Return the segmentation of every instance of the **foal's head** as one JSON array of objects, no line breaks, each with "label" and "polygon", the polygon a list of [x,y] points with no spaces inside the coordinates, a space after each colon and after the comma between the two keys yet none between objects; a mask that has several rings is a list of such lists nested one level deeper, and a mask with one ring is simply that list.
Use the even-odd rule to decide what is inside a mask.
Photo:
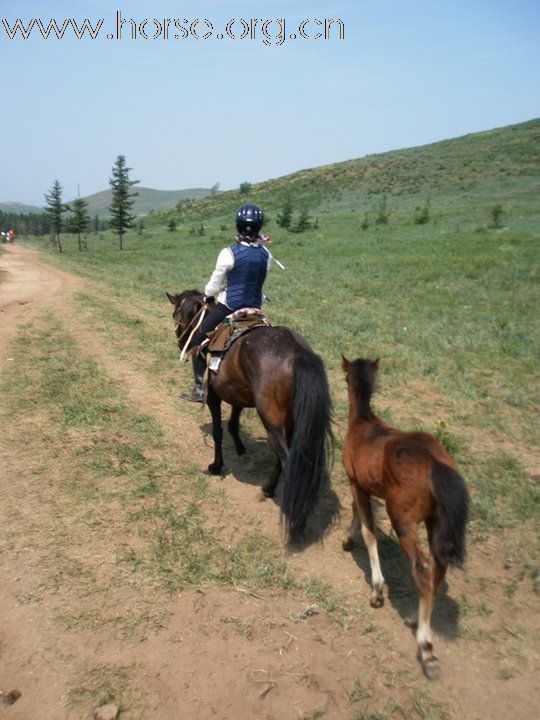
[{"label": "foal's head", "polygon": [[174,305],[173,316],[175,323],[175,334],[179,342],[198,311],[203,307],[203,294],[197,290],[187,290],[173,295],[166,292],[166,295],[170,302]]},{"label": "foal's head", "polygon": [[357,412],[360,417],[371,418],[372,414],[371,409],[371,397],[374,390],[376,377],[379,366],[379,359],[373,360],[361,358],[351,361],[342,356],[342,367],[345,373],[350,398],[354,400],[357,404]]}]

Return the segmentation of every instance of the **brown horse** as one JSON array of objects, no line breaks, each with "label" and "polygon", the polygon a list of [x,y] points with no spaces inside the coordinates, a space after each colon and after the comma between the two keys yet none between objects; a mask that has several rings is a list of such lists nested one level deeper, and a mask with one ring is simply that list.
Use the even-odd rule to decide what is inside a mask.
[{"label": "brown horse", "polygon": [[[361,359],[350,362],[343,356],[342,367],[346,374],[349,399],[349,415],[348,430],[343,449],[343,463],[349,479],[353,498],[353,520],[348,536],[342,545],[345,550],[352,549],[359,525],[368,550],[372,574],[372,590],[370,603],[374,607],[382,607],[384,580],[380,567],[370,495],[384,500],[389,517],[402,548],[411,562],[413,577],[420,594],[418,618],[409,624],[417,629],[416,637],[423,670],[429,678],[437,677],[439,666],[433,650],[430,622],[433,600],[449,566],[462,567],[465,557],[465,529],[468,512],[469,496],[464,480],[458,473],[445,449],[435,438],[424,432],[404,432],[390,427],[371,411],[371,398],[379,362]],[[425,522],[431,558],[426,557],[418,541],[418,525]]]},{"label": "brown horse", "polygon": [[[327,478],[327,445],[332,442],[331,423],[331,403],[323,361],[312,350],[304,338],[288,327],[257,327],[237,340],[225,354],[217,373],[208,372],[207,404],[212,416],[212,430],[215,450],[214,461],[207,467],[211,474],[220,474],[223,467],[221,405],[223,401],[233,406],[228,426],[238,456],[246,452],[239,434],[239,422],[241,409],[254,406],[267,432],[269,443],[277,457],[275,468],[269,480],[262,488],[264,497],[273,497],[279,478],[283,473],[283,490],[281,502],[281,511],[291,541],[301,540],[307,518],[317,502]],[[204,306],[202,293],[191,289],[175,295],[167,293],[167,297],[174,306],[173,317],[175,321],[177,339],[184,342],[195,317]]]}]

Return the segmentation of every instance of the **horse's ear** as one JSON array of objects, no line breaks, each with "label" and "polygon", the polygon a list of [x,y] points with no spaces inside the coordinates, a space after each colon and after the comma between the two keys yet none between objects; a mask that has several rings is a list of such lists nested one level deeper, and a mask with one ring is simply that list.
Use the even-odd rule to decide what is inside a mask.
[{"label": "horse's ear", "polygon": [[375,371],[378,371],[379,368],[380,358],[378,358],[372,362],[372,366]]},{"label": "horse's ear", "polygon": [[167,292],[165,293],[170,302],[174,305],[176,305],[176,296],[171,294]]},{"label": "horse's ear", "polygon": [[344,355],[342,354],[341,358],[342,358],[341,364],[344,372],[347,372],[349,367],[350,363]]}]

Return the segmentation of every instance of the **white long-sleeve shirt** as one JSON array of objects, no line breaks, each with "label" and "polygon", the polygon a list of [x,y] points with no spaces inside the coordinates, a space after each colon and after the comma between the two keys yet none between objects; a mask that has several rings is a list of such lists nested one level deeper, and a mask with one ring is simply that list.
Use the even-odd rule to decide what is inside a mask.
[{"label": "white long-sleeve shirt", "polygon": [[[234,256],[229,246],[220,251],[217,259],[216,266],[204,290],[204,294],[209,297],[215,297],[218,292],[222,291],[217,298],[217,301],[227,306],[226,289],[223,289],[226,283],[226,275],[234,266]],[[264,248],[268,254],[268,259],[267,270],[271,270],[272,256],[268,249]],[[250,244],[241,240],[241,244],[249,247]]]}]

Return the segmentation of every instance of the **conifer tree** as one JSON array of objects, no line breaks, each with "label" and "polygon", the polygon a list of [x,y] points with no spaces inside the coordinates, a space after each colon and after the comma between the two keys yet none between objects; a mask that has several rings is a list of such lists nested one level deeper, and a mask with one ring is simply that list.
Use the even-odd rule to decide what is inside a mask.
[{"label": "conifer tree", "polygon": [[378,212],[375,221],[376,225],[387,225],[389,218],[390,214],[387,208],[387,198],[384,194],[379,205]]},{"label": "conifer tree", "polygon": [[311,219],[307,207],[303,207],[301,211],[299,216],[295,227],[295,231],[300,233],[306,231],[312,227]]},{"label": "conifer tree", "polygon": [[133,227],[135,218],[131,211],[134,202],[133,198],[139,193],[129,193],[131,187],[139,182],[138,180],[129,180],[129,173],[130,169],[126,165],[126,159],[124,155],[118,155],[115,164],[112,169],[112,176],[109,181],[112,191],[112,199],[110,207],[110,219],[109,221],[110,227],[118,234],[120,250],[123,250],[123,237],[127,230]]},{"label": "conifer tree", "polygon": [[60,234],[63,227],[63,222],[62,215],[69,209],[66,205],[62,203],[62,187],[59,180],[55,180],[49,192],[44,195],[46,204],[45,211],[50,219],[51,229],[53,234],[56,238],[57,245],[60,253],[62,253],[62,248]]},{"label": "conifer tree", "polygon": [[291,227],[293,210],[292,203],[289,197],[287,198],[281,212],[277,216],[276,221],[279,226],[287,229]]},{"label": "conifer tree", "polygon": [[79,193],[76,199],[72,203],[70,208],[74,216],[72,220],[72,227],[78,238],[78,248],[80,252],[82,250],[81,239],[81,233],[87,230],[90,224],[90,219],[87,213],[88,202],[81,198]]}]

